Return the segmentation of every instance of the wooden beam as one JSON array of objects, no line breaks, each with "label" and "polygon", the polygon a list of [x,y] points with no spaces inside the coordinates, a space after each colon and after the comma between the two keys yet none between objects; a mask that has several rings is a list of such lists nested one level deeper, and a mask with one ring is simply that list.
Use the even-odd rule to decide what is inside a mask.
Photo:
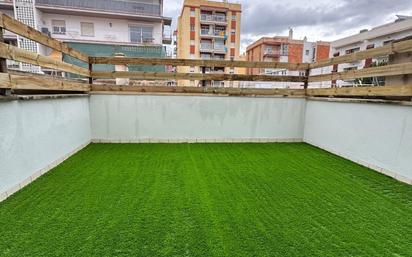
[{"label": "wooden beam", "polygon": [[337,64],[348,63],[362,60],[375,57],[388,55],[396,53],[412,52],[412,40],[406,40],[404,41],[396,42],[380,47],[358,52],[351,54],[343,55],[325,60],[310,64],[310,68],[313,69],[329,66]]},{"label": "wooden beam", "polygon": [[40,75],[30,74],[24,75],[20,75],[5,73],[0,73],[0,88],[12,89],[19,90],[40,90],[73,91],[86,92],[90,91],[90,85],[85,83],[81,83],[64,79],[59,79],[55,77]]},{"label": "wooden beam", "polygon": [[177,87],[155,86],[128,86],[106,85],[93,84],[91,87],[91,92],[119,93],[166,93],[189,94],[210,94],[233,95],[255,95],[278,96],[295,96],[304,97],[306,92],[302,89],[259,89],[237,88],[228,88],[206,87]]},{"label": "wooden beam", "polygon": [[91,73],[91,77],[96,78],[127,78],[149,80],[162,80],[166,79],[181,80],[205,80],[228,81],[269,81],[292,82],[305,82],[307,77],[291,76],[280,76],[258,75],[246,75],[224,74],[212,74],[190,73],[178,73],[156,72],[123,72],[117,71],[111,72],[97,71]]},{"label": "wooden beam", "polygon": [[307,95],[310,96],[360,96],[379,97],[386,96],[407,97],[412,96],[412,85],[408,85],[404,86],[387,86],[379,87],[381,86],[373,87],[353,87],[331,88],[307,89]]},{"label": "wooden beam", "polygon": [[23,23],[12,18],[0,12],[0,27],[26,38],[34,41],[51,48],[78,59],[87,63],[89,62],[89,57],[85,54],[79,51],[69,47],[65,44],[44,34],[37,30],[28,26]]},{"label": "wooden beam", "polygon": [[307,70],[310,64],[298,63],[262,62],[241,61],[219,60],[204,60],[182,59],[173,59],[151,58],[134,58],[98,57],[90,57],[89,59],[92,64],[132,65],[144,65],[185,66],[220,67],[233,67],[256,68],[268,68],[277,69],[300,70]]},{"label": "wooden beam", "polygon": [[90,74],[89,70],[72,64],[66,63],[62,61],[56,60],[50,57],[40,55],[36,53],[32,52],[10,45],[0,42],[0,57],[8,59],[22,62],[37,65],[43,67],[49,68],[71,73],[88,77]]},{"label": "wooden beam", "polygon": [[373,77],[378,77],[399,75],[412,74],[412,63],[404,63],[400,64],[396,64],[376,67],[367,68],[359,70],[352,70],[341,72],[334,73],[330,74],[319,75],[309,76],[309,82],[316,82],[337,80],[354,79],[358,78]]}]

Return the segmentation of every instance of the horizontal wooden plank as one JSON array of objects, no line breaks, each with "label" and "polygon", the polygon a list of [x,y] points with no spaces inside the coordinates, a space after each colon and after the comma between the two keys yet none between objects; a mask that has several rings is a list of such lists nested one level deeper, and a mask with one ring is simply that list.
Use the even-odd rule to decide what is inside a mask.
[{"label": "horizontal wooden plank", "polygon": [[144,65],[187,66],[219,67],[234,67],[257,68],[287,69],[290,70],[305,70],[309,68],[309,64],[299,63],[300,64],[294,63],[266,62],[237,61],[225,60],[205,60],[183,59],[173,59],[151,58],[129,58],[107,57],[90,57],[90,62],[94,64],[133,65]]},{"label": "horizontal wooden plank", "polygon": [[325,81],[340,80],[361,78],[370,77],[375,77],[392,76],[399,75],[412,74],[412,63],[403,63],[401,64],[395,64],[377,67],[368,68],[359,70],[352,70],[341,72],[329,74],[317,75],[309,77],[309,82],[316,82]]},{"label": "horizontal wooden plank", "polygon": [[393,86],[371,87],[351,87],[333,88],[311,89],[307,89],[307,95],[310,96],[375,96],[373,97],[391,96],[412,97],[412,85],[408,85],[404,86]]},{"label": "horizontal wooden plank", "polygon": [[0,12],[0,26],[5,29],[16,34],[44,45],[53,49],[64,53],[87,63],[89,62],[89,57],[85,54],[75,49],[69,47],[65,44],[44,34],[37,30],[28,26],[23,23],[12,18]]},{"label": "horizontal wooden plank", "polygon": [[88,77],[90,74],[89,70],[75,65],[70,64],[45,56],[40,55],[17,47],[0,42],[0,57],[12,60],[23,62],[57,70],[76,74]]},{"label": "horizontal wooden plank", "polygon": [[124,93],[128,92],[135,93],[165,93],[198,94],[212,94],[235,95],[264,95],[271,96],[269,95],[288,96],[305,96],[305,89],[258,89],[240,88],[206,87],[177,87],[155,86],[127,86],[107,85],[103,85],[93,84],[91,87],[91,92],[99,92]]},{"label": "horizontal wooden plank", "polygon": [[404,41],[396,42],[380,47],[366,50],[358,52],[351,54],[344,55],[313,63],[309,65],[311,69],[314,69],[333,65],[337,64],[348,63],[363,60],[370,58],[389,55],[391,54],[398,53],[412,52],[412,40],[406,40]]},{"label": "horizontal wooden plank", "polygon": [[258,75],[246,75],[224,74],[212,74],[190,73],[178,73],[156,72],[110,72],[98,71],[90,73],[93,78],[128,78],[148,80],[162,80],[166,79],[181,80],[204,80],[227,81],[270,81],[293,82],[303,82],[307,79],[305,77],[293,76],[280,76]]},{"label": "horizontal wooden plank", "polygon": [[72,81],[65,79],[59,79],[55,77],[31,74],[20,75],[14,74],[4,73],[0,73],[0,88],[12,89],[21,90],[45,90],[68,91],[73,91],[86,92],[90,91],[90,86],[89,84]]}]

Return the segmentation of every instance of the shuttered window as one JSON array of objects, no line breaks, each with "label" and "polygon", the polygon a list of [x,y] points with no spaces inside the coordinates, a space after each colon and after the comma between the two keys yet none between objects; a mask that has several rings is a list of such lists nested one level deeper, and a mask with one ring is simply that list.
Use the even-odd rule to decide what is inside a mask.
[{"label": "shuttered window", "polygon": [[53,34],[66,34],[66,24],[64,20],[52,20],[52,28]]},{"label": "shuttered window", "polygon": [[94,35],[94,23],[85,22],[81,22],[81,34],[82,36],[86,36],[93,37]]}]

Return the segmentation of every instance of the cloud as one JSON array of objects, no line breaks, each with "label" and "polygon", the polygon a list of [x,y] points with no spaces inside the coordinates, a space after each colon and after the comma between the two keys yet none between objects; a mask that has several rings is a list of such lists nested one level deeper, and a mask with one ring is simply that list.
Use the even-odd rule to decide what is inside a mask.
[{"label": "cloud", "polygon": [[[359,32],[360,29],[373,27],[395,20],[395,14],[412,15],[412,0],[343,0],[339,1],[321,0],[294,0],[284,1],[262,0],[241,0],[236,2],[242,3],[242,32],[241,39],[242,51],[248,45],[262,36],[287,35],[288,27],[294,27],[296,38],[302,38],[306,35],[311,41],[323,40],[330,41]],[[174,26],[176,26],[177,18],[180,14],[183,2],[182,0],[164,0],[165,15],[174,18]]]}]

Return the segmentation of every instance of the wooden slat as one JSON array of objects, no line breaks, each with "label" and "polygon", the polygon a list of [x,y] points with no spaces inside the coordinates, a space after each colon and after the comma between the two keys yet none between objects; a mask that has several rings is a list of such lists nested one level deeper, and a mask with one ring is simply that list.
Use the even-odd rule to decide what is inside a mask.
[{"label": "wooden slat", "polygon": [[305,70],[309,68],[309,64],[299,63],[300,64],[292,63],[266,62],[239,61],[221,60],[204,60],[182,59],[172,59],[150,58],[129,58],[107,57],[90,57],[90,62],[94,64],[131,65],[159,65],[182,66],[195,66],[218,67],[234,67],[257,68],[270,68],[277,69],[300,70]]},{"label": "wooden slat", "polygon": [[291,76],[279,76],[257,75],[246,75],[224,74],[212,74],[190,73],[178,73],[156,72],[103,72],[98,71],[90,73],[93,78],[128,78],[150,80],[161,80],[165,79],[184,80],[205,80],[228,81],[270,81],[293,82],[303,82],[307,79],[305,77]]},{"label": "wooden slat", "polygon": [[301,89],[258,89],[236,88],[227,88],[205,87],[207,88],[199,87],[177,87],[155,86],[127,86],[105,85],[101,85],[95,84],[91,86],[91,92],[97,92],[120,93],[167,93],[208,94],[238,95],[263,95],[294,96],[305,96],[305,90]]},{"label": "wooden slat", "polygon": [[382,56],[398,53],[412,52],[412,40],[404,40],[406,41],[395,42],[385,46],[366,50],[358,52],[351,54],[344,55],[332,58],[322,61],[314,63],[309,65],[311,69],[319,68],[333,65],[337,64],[348,63],[363,60],[369,58],[377,57]]},{"label": "wooden slat", "polygon": [[371,77],[392,76],[399,75],[412,74],[412,63],[404,63],[400,64],[396,64],[377,67],[368,68],[359,70],[352,70],[341,72],[329,74],[310,76],[309,78],[309,82],[316,82],[325,81],[340,80],[360,78]]},{"label": "wooden slat", "polygon": [[85,62],[88,63],[89,57],[85,54],[79,51],[69,47],[65,44],[44,34],[39,31],[24,24],[0,12],[0,26],[9,31],[29,39],[51,48],[55,50],[59,51]]},{"label": "wooden slat", "polygon": [[394,86],[372,87],[350,87],[336,88],[314,89],[307,89],[307,95],[310,96],[370,96],[380,97],[383,96],[398,96],[407,97],[412,96],[412,85],[408,85],[404,86]]},{"label": "wooden slat", "polygon": [[89,84],[70,81],[65,79],[60,79],[53,77],[38,75],[30,74],[24,75],[20,75],[5,73],[0,73],[0,88],[12,89],[19,90],[45,90],[68,91],[73,91],[86,92],[90,91],[90,86]]},{"label": "wooden slat", "polygon": [[66,63],[62,61],[59,61],[49,57],[40,55],[17,47],[0,42],[0,57],[8,59],[27,63],[58,70],[84,76],[89,76],[90,74],[89,70],[78,66]]}]

